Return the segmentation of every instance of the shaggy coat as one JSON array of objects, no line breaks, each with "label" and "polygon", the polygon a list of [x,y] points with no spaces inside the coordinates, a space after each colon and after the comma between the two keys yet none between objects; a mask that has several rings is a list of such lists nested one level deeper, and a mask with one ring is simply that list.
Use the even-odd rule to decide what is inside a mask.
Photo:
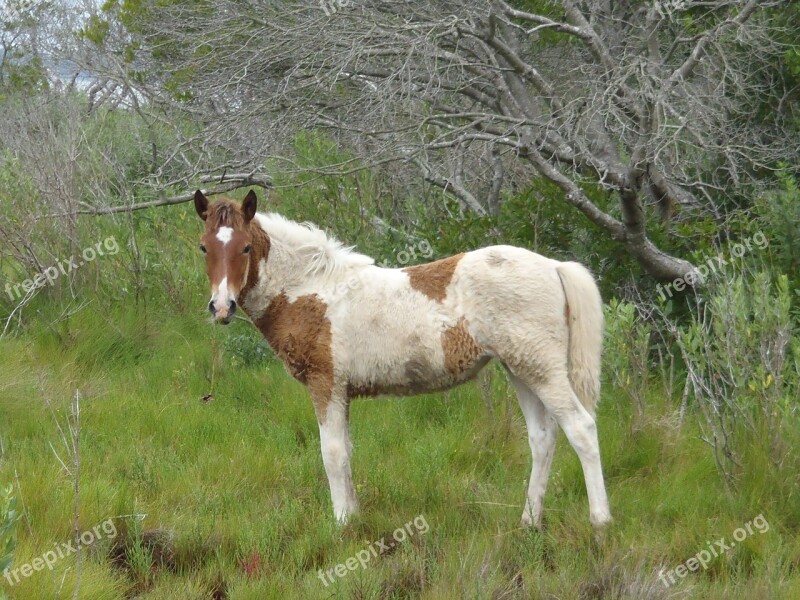
[{"label": "shaggy coat", "polygon": [[217,321],[227,323],[240,305],[294,377],[308,387],[319,422],[323,460],[329,480],[335,516],[343,521],[358,509],[350,468],[349,401],[356,396],[407,395],[447,389],[469,380],[492,358],[503,363],[517,392],[526,423],[534,461],[522,523],[540,525],[542,504],[559,424],[581,460],[586,481],[592,522],[599,526],[611,520],[602,474],[594,413],[598,401],[603,318],[600,296],[591,274],[578,263],[555,261],[523,249],[510,246],[493,246],[417,266],[395,269],[377,267],[372,259],[343,246],[313,225],[295,223],[278,215],[256,213],[256,195],[251,191],[241,206],[225,200],[210,204],[201,191],[194,196],[197,213],[206,221],[202,242],[212,293],[209,308]]}]

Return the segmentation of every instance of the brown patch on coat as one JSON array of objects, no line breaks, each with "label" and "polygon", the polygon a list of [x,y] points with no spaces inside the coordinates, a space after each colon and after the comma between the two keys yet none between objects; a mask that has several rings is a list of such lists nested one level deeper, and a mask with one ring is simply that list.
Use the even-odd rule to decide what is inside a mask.
[{"label": "brown patch on coat", "polygon": [[434,301],[442,302],[446,296],[448,286],[451,280],[456,267],[465,253],[462,253],[430,263],[408,267],[403,270],[409,277],[411,287],[427,296]]},{"label": "brown patch on coat", "polygon": [[[444,354],[445,369],[457,380],[468,378],[475,374],[486,361],[486,355],[469,332],[465,319],[462,316],[456,324],[442,332],[442,346]],[[481,358],[485,359],[482,364]]]},{"label": "brown patch on coat", "polygon": [[249,291],[254,288],[259,278],[259,267],[262,261],[268,260],[271,244],[269,236],[254,218],[249,224],[248,232],[250,237],[251,252],[249,256],[248,271],[245,283],[240,292],[239,297],[240,304],[243,305]]},{"label": "brown patch on coat", "polygon": [[282,360],[293,377],[308,387],[319,419],[324,419],[328,403],[330,402],[333,388],[333,369],[331,324],[326,315],[327,305],[315,294],[298,297],[294,302],[289,302],[286,294],[282,293],[274,298],[262,316],[254,322],[273,349]]}]

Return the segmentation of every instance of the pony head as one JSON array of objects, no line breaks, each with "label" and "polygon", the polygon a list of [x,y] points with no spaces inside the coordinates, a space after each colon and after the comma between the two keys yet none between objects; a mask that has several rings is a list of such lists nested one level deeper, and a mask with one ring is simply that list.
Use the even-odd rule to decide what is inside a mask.
[{"label": "pony head", "polygon": [[211,203],[199,189],[194,196],[195,207],[198,214],[205,222],[205,227],[200,244],[200,249],[205,255],[207,273],[211,287],[211,297],[208,308],[216,322],[228,324],[232,319],[237,307],[237,298],[247,282],[252,244],[250,224],[257,211],[257,195],[251,190],[240,205],[229,200],[222,200]]}]

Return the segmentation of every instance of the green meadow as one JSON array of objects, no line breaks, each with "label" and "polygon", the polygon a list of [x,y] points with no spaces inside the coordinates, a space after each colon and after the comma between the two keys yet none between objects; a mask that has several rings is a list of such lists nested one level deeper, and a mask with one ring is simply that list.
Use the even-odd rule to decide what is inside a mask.
[{"label": "green meadow", "polygon": [[[680,397],[668,398],[659,382],[647,389],[645,414],[635,422],[629,398],[607,382],[598,415],[602,456],[615,523],[599,534],[591,529],[582,472],[576,456],[561,433],[547,495],[543,531],[520,529],[519,520],[531,461],[523,421],[513,391],[499,368],[489,368],[485,377],[444,394],[356,401],[352,407],[353,469],[363,514],[342,529],[333,520],[314,413],[306,393],[273,358],[250,324],[240,319],[227,328],[211,324],[204,312],[206,291],[198,278],[191,288],[196,304],[181,312],[172,307],[120,303],[109,306],[90,296],[82,309],[53,326],[46,317],[0,343],[1,483],[11,484],[19,515],[12,571],[111,519],[115,536],[100,531],[91,545],[3,586],[10,599],[78,598],[111,599],[426,598],[668,599],[800,598],[800,502],[796,453],[797,431],[787,433],[794,446],[780,470],[754,445],[740,455],[741,476],[733,493],[725,484],[696,418],[679,416]],[[672,570],[761,515],[761,524],[730,548],[666,586],[659,573]],[[369,550],[414,519],[404,541],[378,553]],[[371,557],[351,570],[346,561],[365,549]]]}]

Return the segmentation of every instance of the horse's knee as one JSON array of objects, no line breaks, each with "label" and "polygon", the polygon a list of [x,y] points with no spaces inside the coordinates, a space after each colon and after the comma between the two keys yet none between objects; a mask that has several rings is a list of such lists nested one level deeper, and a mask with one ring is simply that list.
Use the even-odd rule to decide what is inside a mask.
[{"label": "horse's knee", "polygon": [[346,463],[349,455],[347,445],[343,440],[335,439],[323,439],[321,441],[321,452],[324,463],[326,467],[341,467]]}]

